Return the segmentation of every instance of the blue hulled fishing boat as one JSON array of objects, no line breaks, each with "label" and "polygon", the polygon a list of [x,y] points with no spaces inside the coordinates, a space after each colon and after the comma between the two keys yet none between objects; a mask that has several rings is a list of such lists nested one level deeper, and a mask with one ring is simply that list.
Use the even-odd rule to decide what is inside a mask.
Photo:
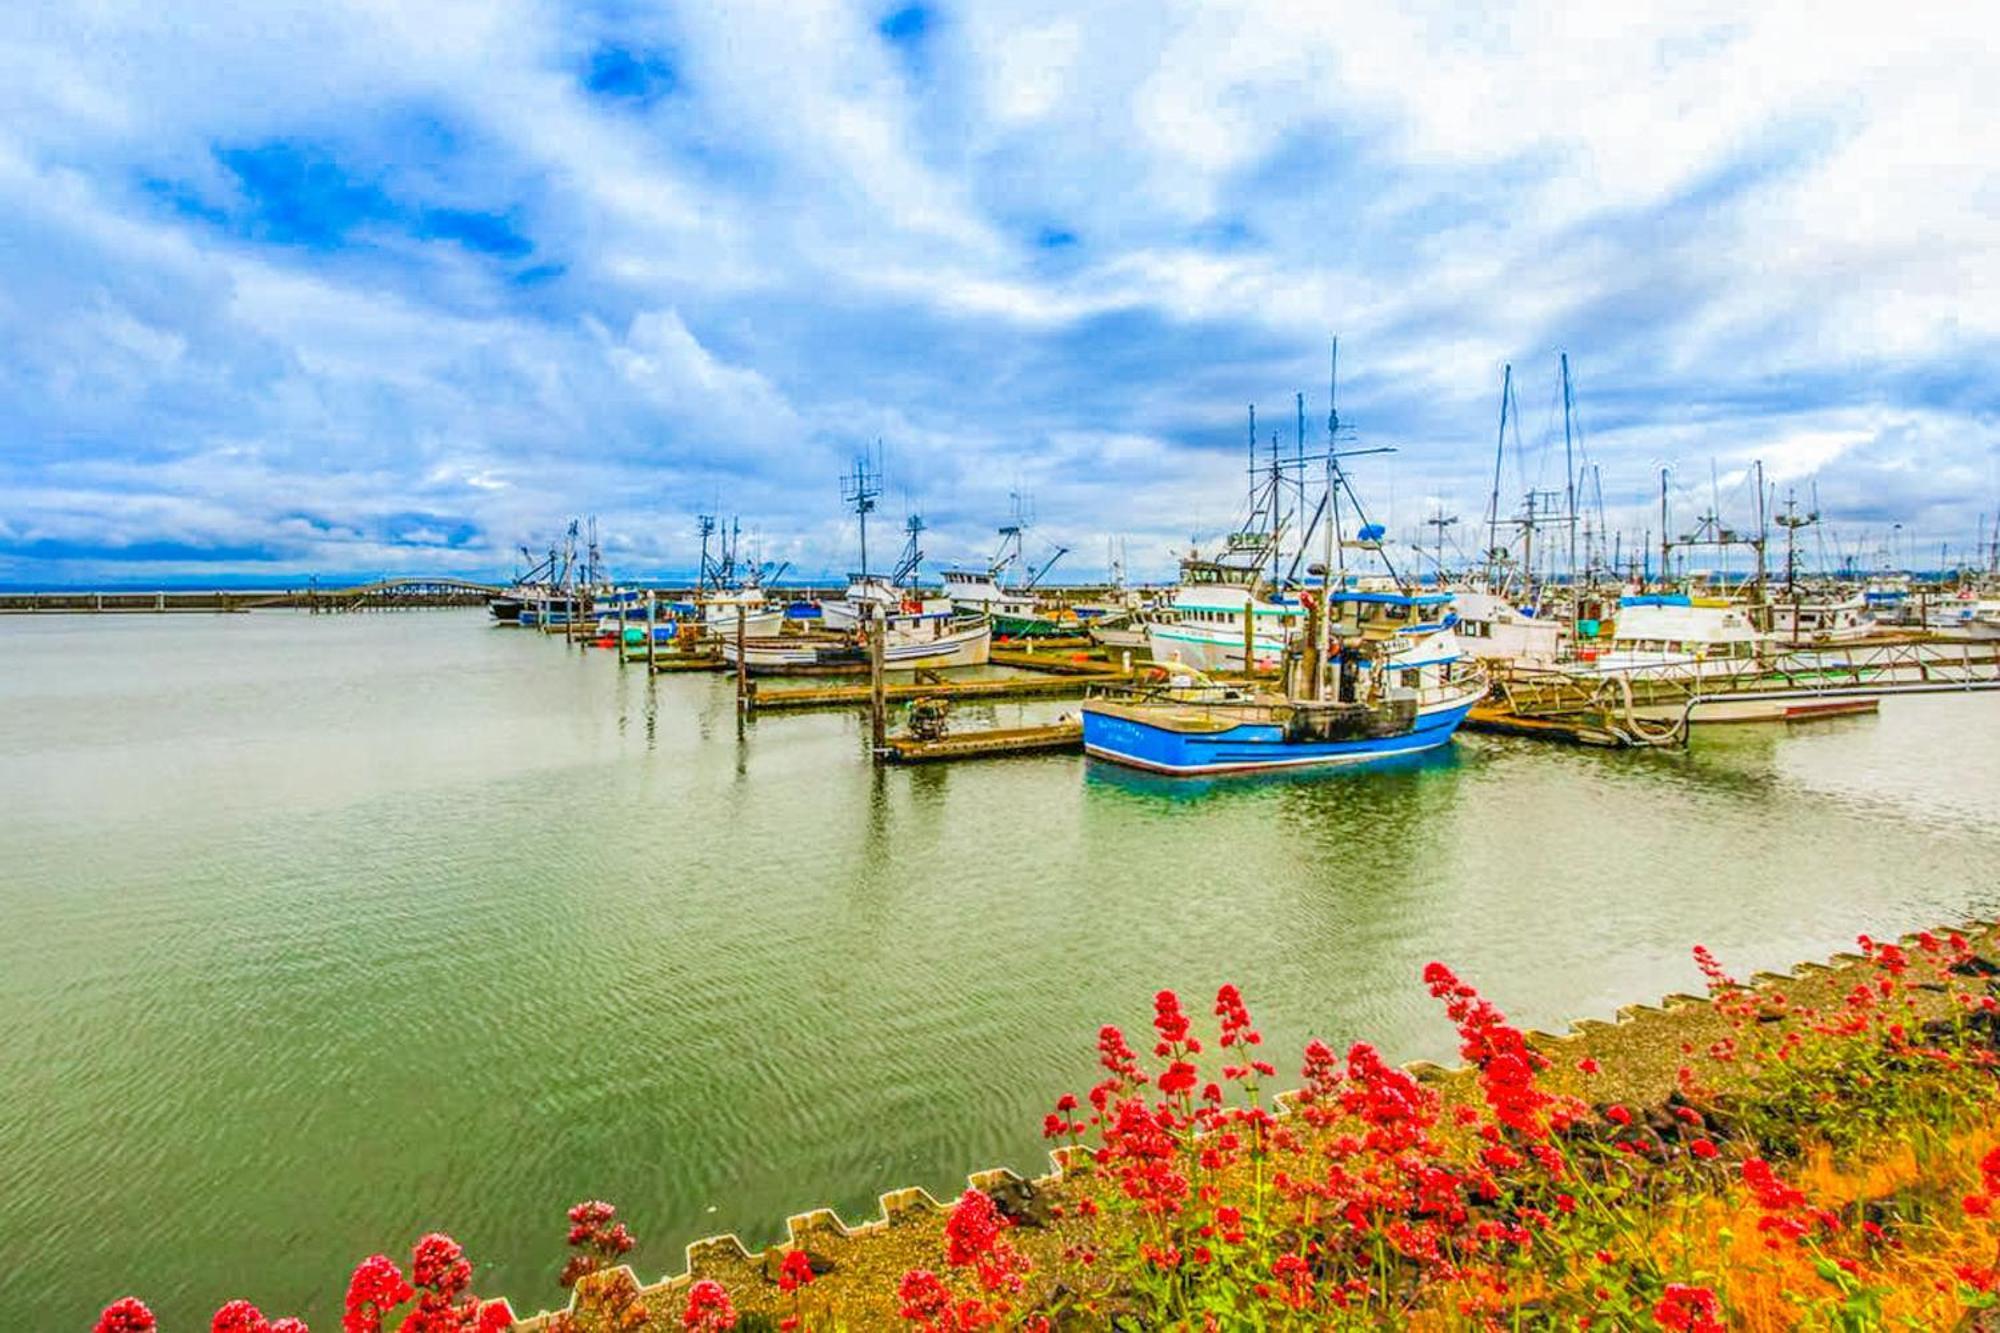
[{"label": "blue hulled fishing boat", "polygon": [[[1176,599],[1176,632],[1154,637],[1152,680],[1088,698],[1082,708],[1085,750],[1094,757],[1159,773],[1196,776],[1362,763],[1419,753],[1446,744],[1488,687],[1484,671],[1460,648],[1450,593],[1426,591],[1397,577],[1383,549],[1384,529],[1367,521],[1340,467],[1341,458],[1383,449],[1341,451],[1338,411],[1329,411],[1327,449],[1311,461],[1305,455],[1301,398],[1299,445],[1291,460],[1273,450],[1267,467],[1258,460],[1253,415],[1251,522],[1227,544],[1252,556],[1233,565],[1192,561],[1195,578]],[[1290,522],[1304,516],[1308,462],[1325,465],[1324,488],[1290,566],[1295,574],[1316,532],[1324,555],[1302,581],[1280,573],[1282,536]],[[1379,560],[1387,575],[1363,577],[1345,568],[1350,549]],[[1203,669],[1247,667],[1251,679],[1239,684],[1214,680]],[[1343,501],[1359,521],[1353,540],[1344,537]],[[1221,587],[1221,596],[1197,595]]]},{"label": "blue hulled fishing boat", "polygon": [[[1191,667],[1173,661],[1155,666],[1156,680],[1132,690],[1093,698],[1083,704],[1084,744],[1089,755],[1156,772],[1192,776],[1356,763],[1407,755],[1446,744],[1488,687],[1485,675],[1461,650],[1452,629],[1449,595],[1335,588],[1327,598],[1333,628],[1323,670],[1312,665],[1313,644],[1295,644],[1288,653],[1288,676],[1307,676],[1306,688],[1283,691],[1217,682]],[[1309,605],[1315,622],[1322,612],[1316,595]]]}]

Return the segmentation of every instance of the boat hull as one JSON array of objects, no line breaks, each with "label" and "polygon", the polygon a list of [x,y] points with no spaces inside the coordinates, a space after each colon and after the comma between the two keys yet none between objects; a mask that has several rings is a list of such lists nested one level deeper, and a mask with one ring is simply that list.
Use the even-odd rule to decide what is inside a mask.
[{"label": "boat hull", "polygon": [[[746,639],[743,653],[745,669],[751,674],[864,673],[870,668],[867,646],[844,641],[782,638]],[[975,627],[949,630],[929,638],[891,638],[884,646],[884,668],[891,672],[985,665],[990,660],[991,628],[983,622]],[[723,660],[733,665],[738,655],[734,636],[723,638],[719,647]]]},{"label": "boat hull", "polygon": [[[1244,642],[1241,633],[1217,632],[1184,624],[1153,624],[1146,631],[1151,660],[1162,664],[1177,661],[1203,672],[1244,672]],[[1283,640],[1259,633],[1253,640],[1254,662],[1256,670],[1275,670],[1282,663],[1285,645]]]},{"label": "boat hull", "polygon": [[1085,751],[1094,757],[1148,771],[1178,776],[1197,776],[1361,764],[1419,753],[1448,743],[1478,698],[1468,695],[1419,713],[1409,731],[1391,736],[1315,742],[1286,741],[1282,726],[1267,722],[1247,722],[1213,731],[1190,731],[1151,724],[1132,714],[1141,710],[1109,708],[1090,700],[1083,707]]}]

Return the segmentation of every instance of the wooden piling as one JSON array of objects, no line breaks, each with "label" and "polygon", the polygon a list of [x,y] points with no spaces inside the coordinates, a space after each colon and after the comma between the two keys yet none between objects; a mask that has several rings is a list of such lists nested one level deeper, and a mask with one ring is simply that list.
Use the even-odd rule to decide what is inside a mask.
[{"label": "wooden piling", "polygon": [[1246,676],[1255,675],[1256,667],[1254,653],[1255,628],[1254,615],[1254,599],[1246,598],[1244,609],[1245,624],[1244,631],[1244,650],[1245,660],[1243,669]]},{"label": "wooden piling", "polygon": [[887,709],[885,659],[885,618],[882,607],[873,606],[869,620],[869,662],[872,753],[879,762],[886,748],[887,724]]},{"label": "wooden piling", "polygon": [[736,605],[736,625],[735,634],[736,656],[736,687],[739,711],[745,711],[748,691],[746,640],[746,613],[744,604],[739,600]]},{"label": "wooden piling", "polygon": [[[649,589],[648,614],[646,630],[647,636],[647,648],[646,659],[650,675],[657,667],[658,591]],[[621,656],[624,649],[621,644]]]}]

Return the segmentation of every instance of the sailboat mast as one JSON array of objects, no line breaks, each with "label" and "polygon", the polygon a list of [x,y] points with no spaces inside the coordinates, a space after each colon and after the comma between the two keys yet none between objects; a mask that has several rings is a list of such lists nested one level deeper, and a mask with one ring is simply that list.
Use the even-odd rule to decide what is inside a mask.
[{"label": "sailboat mast", "polygon": [[1490,494],[1488,519],[1489,535],[1487,562],[1487,580],[1490,590],[1497,590],[1498,533],[1498,501],[1509,403],[1511,396],[1511,363],[1503,366],[1503,388],[1496,448],[1493,484]]},{"label": "sailboat mast", "polygon": [[1566,350],[1560,356],[1565,452],[1566,512],[1568,528],[1568,579],[1574,591],[1577,575],[1576,552],[1577,526],[1577,508],[1571,420],[1573,401]]}]

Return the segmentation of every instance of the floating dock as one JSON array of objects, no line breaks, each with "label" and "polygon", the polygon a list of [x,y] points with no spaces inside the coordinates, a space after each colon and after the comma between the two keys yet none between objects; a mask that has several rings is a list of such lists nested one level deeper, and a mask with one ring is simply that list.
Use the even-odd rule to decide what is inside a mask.
[{"label": "floating dock", "polygon": [[[1127,673],[1102,669],[1091,672],[943,682],[897,682],[884,685],[885,703],[908,702],[921,697],[941,697],[955,702],[1077,697],[1093,685],[1125,683],[1132,679]],[[753,712],[865,706],[871,703],[872,691],[867,684],[767,690],[754,683],[744,697],[744,711]]]},{"label": "floating dock", "polygon": [[1080,752],[1083,746],[1081,721],[1067,721],[1041,726],[970,731],[928,740],[905,736],[887,738],[882,757],[893,764],[911,764],[1035,754]]}]

